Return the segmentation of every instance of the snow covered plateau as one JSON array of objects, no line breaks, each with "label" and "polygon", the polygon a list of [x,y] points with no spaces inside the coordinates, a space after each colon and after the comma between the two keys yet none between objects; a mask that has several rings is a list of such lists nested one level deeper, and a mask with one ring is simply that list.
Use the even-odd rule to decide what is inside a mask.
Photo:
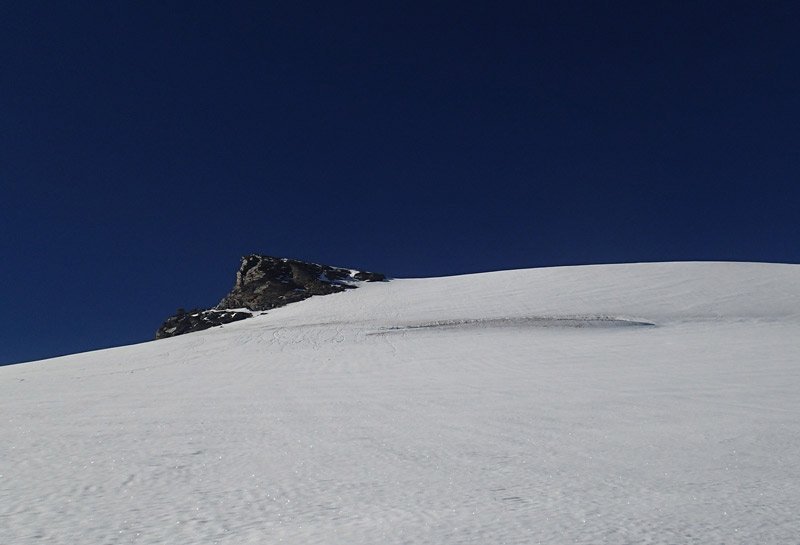
[{"label": "snow covered plateau", "polygon": [[660,263],[549,268],[369,283],[353,290],[309,299],[242,321],[179,337],[0,368],[0,544],[461,544],[600,543],[623,544],[797,544],[800,535],[800,265],[740,263]]}]

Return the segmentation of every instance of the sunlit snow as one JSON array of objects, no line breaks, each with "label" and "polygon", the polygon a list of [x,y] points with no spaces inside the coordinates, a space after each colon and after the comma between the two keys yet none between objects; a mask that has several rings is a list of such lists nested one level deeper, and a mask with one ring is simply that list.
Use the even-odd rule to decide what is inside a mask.
[{"label": "sunlit snow", "polygon": [[800,266],[720,263],[667,263],[539,269],[363,284],[357,289],[307,300],[253,318],[198,333],[143,344],[0,368],[0,544],[297,544],[796,543],[800,523]]}]

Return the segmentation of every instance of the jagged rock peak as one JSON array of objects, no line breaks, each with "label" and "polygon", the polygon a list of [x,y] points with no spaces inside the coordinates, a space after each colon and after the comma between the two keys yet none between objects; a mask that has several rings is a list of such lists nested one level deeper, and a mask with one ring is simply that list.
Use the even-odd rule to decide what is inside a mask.
[{"label": "jagged rock peak", "polygon": [[214,308],[221,309],[244,308],[256,311],[274,308],[312,296],[340,292],[356,286],[358,281],[384,281],[386,276],[377,273],[334,267],[285,258],[252,254],[243,257],[236,278],[236,282],[232,291]]},{"label": "jagged rock peak", "polygon": [[268,310],[306,299],[312,296],[336,293],[357,287],[360,282],[385,281],[386,277],[382,274],[359,270],[334,267],[290,259],[254,254],[242,257],[233,288],[213,309],[186,311],[179,310],[174,316],[167,319],[157,331],[156,338],[164,338],[202,330],[251,317],[254,312]]}]

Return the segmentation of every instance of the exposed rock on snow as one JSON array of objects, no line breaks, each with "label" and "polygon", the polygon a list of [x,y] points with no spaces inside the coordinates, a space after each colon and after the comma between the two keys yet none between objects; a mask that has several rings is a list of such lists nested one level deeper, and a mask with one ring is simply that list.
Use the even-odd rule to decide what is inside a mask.
[{"label": "exposed rock on snow", "polygon": [[240,311],[221,311],[210,309],[211,310],[198,311],[190,313],[180,312],[166,320],[159,329],[155,338],[160,338],[169,337],[202,330],[252,317],[252,313]]},{"label": "exposed rock on snow", "polygon": [[360,281],[372,282],[387,280],[383,274],[310,263],[292,259],[252,254],[243,257],[237,274],[234,288],[214,308],[188,313],[178,312],[163,323],[156,333],[157,339],[175,336],[202,330],[251,317],[253,313],[245,311],[264,311],[303,300],[315,295],[323,295],[340,292],[357,287]]},{"label": "exposed rock on snow", "polygon": [[244,257],[236,277],[236,283],[232,291],[215,308],[245,308],[256,311],[267,310],[305,299],[314,295],[322,295],[340,292],[346,289],[356,287],[354,281],[383,281],[386,277],[381,274],[308,263],[296,260],[257,255],[249,255]]}]

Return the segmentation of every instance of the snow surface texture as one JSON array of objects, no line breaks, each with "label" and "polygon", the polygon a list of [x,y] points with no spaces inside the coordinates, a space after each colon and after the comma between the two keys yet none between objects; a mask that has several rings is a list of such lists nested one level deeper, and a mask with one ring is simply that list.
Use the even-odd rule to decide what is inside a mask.
[{"label": "snow surface texture", "polygon": [[799,543],[800,519],[800,266],[720,263],[667,263],[537,269],[366,284],[357,290],[307,300],[252,319],[193,334],[143,344],[0,368],[0,544],[135,544],[624,543]]}]

